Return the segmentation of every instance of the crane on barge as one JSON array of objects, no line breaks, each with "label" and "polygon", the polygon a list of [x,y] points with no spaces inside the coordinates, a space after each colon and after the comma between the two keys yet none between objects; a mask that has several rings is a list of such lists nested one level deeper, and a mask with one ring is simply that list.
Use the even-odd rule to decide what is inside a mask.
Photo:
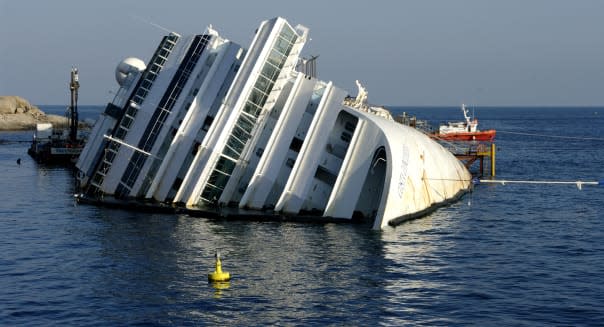
[{"label": "crane on barge", "polygon": [[70,89],[71,98],[70,107],[69,123],[70,131],[69,138],[70,142],[75,143],[77,142],[77,136],[79,120],[78,115],[77,103],[78,99],[79,81],[78,71],[77,68],[72,68],[71,72]]},{"label": "crane on barge", "polygon": [[38,163],[49,164],[64,164],[73,165],[82,151],[85,141],[78,137],[78,127],[79,123],[77,103],[78,99],[79,82],[78,69],[72,68],[70,76],[70,82],[69,86],[70,92],[70,103],[68,115],[68,129],[60,128],[56,128],[50,123],[37,123],[36,129],[32,143],[27,153],[34,158]]}]

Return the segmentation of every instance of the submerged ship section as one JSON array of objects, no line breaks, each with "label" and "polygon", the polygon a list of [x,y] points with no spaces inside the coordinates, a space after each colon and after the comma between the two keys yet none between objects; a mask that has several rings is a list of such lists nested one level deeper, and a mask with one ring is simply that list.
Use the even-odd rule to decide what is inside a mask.
[{"label": "submerged ship section", "polygon": [[293,27],[284,19],[278,17],[261,23],[248,50],[220,36],[210,27],[201,35],[185,37],[173,33],[163,38],[147,65],[135,58],[127,58],[117,68],[116,75],[120,88],[97,122],[77,164],[82,196],[98,201],[134,199],[195,210],[220,211],[226,208],[269,215],[306,216],[368,221],[377,229],[420,215],[440,204],[456,199],[470,187],[470,173],[453,155],[423,133],[395,122],[386,110],[366,105],[367,92],[359,85],[359,94],[353,98],[332,83],[317,79],[314,73],[314,62],[303,59],[300,54],[308,37],[308,29],[300,25]]}]

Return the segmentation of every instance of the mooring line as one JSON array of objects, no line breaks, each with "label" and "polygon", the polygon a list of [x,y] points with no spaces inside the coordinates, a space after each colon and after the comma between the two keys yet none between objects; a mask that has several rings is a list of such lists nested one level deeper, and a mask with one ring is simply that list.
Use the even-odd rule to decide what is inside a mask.
[{"label": "mooring line", "polygon": [[539,180],[541,181],[535,180],[508,180],[486,179],[474,179],[474,184],[483,183],[492,183],[504,185],[507,184],[559,184],[576,185],[579,190],[581,190],[583,185],[593,185],[604,186],[604,180],[600,181],[553,181]]},{"label": "mooring line", "polygon": [[531,136],[547,137],[552,138],[568,139],[583,140],[591,140],[604,141],[604,138],[586,137],[578,137],[568,136],[556,135],[552,135],[533,133],[517,132],[505,131],[497,130],[497,133],[522,135]]}]

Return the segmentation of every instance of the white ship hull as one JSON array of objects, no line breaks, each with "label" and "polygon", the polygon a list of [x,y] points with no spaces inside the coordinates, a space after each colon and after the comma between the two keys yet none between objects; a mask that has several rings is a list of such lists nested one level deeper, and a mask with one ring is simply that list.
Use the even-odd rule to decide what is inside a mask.
[{"label": "white ship hull", "polygon": [[100,199],[109,195],[122,199],[140,199],[201,209],[234,208],[294,216],[298,215],[368,220],[376,230],[406,218],[411,218],[456,198],[470,187],[470,173],[452,154],[422,133],[393,121],[387,111],[371,109],[365,105],[366,94],[359,94],[356,102],[346,101],[348,93],[329,82],[318,80],[301,65],[299,54],[307,38],[308,30],[302,26],[292,27],[282,17],[262,22],[247,52],[209,28],[204,35],[186,38],[173,34],[164,39],[146,67],[121,66],[120,90],[95,127],[77,165],[83,192],[86,196]]}]

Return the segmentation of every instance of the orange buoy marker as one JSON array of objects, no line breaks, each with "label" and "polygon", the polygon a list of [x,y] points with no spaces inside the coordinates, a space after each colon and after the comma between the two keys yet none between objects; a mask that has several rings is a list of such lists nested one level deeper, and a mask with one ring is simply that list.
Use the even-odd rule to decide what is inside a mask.
[{"label": "orange buoy marker", "polygon": [[211,282],[225,282],[230,280],[230,273],[228,272],[223,272],[222,270],[220,258],[220,253],[217,251],[215,255],[216,261],[215,266],[216,264],[215,271],[213,272],[208,274],[208,280]]}]

